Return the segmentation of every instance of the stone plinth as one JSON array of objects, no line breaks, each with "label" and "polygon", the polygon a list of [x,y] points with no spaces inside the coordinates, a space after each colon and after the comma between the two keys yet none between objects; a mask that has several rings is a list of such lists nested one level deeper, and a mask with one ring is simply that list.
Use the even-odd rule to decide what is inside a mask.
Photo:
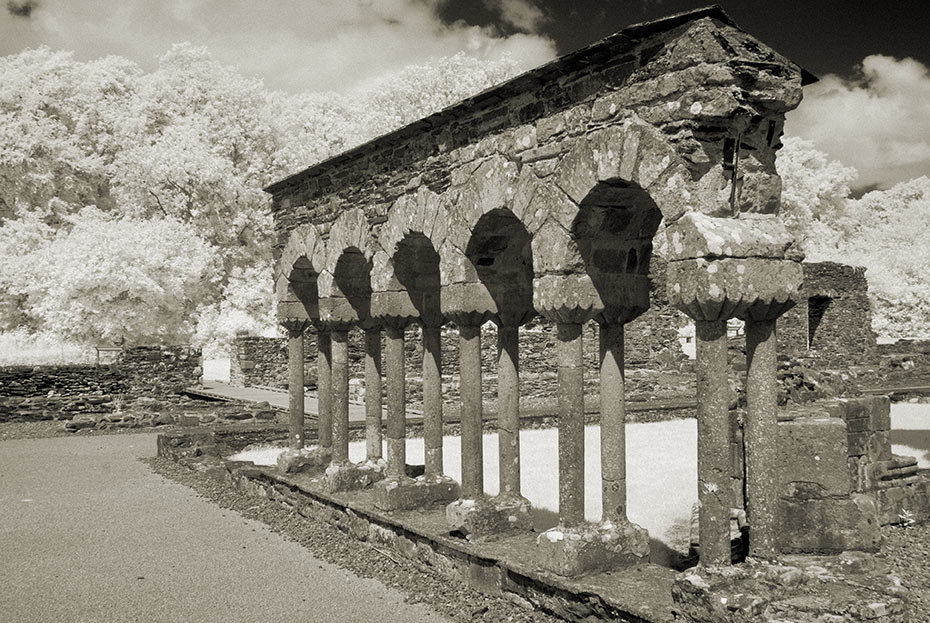
[{"label": "stone plinth", "polygon": [[457,500],[446,507],[446,518],[451,532],[459,533],[471,541],[488,541],[515,533],[528,532],[533,530],[530,502],[521,496],[500,496],[489,498],[483,497]]},{"label": "stone plinth", "polygon": [[322,487],[328,492],[349,491],[364,489],[383,479],[386,471],[387,462],[381,459],[376,461],[368,461],[361,463],[334,463],[327,467],[321,480]]},{"label": "stone plinth", "polygon": [[562,576],[570,577],[648,562],[649,552],[649,536],[645,529],[631,522],[624,522],[616,524],[606,522],[596,525],[584,524],[571,528],[557,527],[546,531],[537,538],[537,546],[542,566],[552,572]]},{"label": "stone plinth", "polygon": [[315,473],[322,472],[329,465],[332,456],[331,449],[313,446],[315,447],[306,447],[299,449],[289,449],[280,454],[277,460],[277,466],[280,471],[284,473]]},{"label": "stone plinth", "polygon": [[459,496],[459,484],[447,476],[421,476],[415,479],[404,477],[391,476],[375,484],[375,504],[378,509],[385,511],[409,510],[428,507],[454,500]]}]

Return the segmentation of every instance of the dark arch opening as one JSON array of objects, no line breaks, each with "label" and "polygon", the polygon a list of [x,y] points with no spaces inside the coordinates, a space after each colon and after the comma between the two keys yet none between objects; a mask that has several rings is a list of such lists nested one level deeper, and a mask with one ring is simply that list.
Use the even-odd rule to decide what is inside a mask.
[{"label": "dark arch opening", "polygon": [[318,275],[313,269],[311,263],[306,257],[302,256],[296,260],[288,277],[290,291],[293,295],[304,307],[309,317],[314,320],[319,318],[319,301],[317,279]]},{"label": "dark arch opening", "polygon": [[333,277],[334,291],[334,298],[344,298],[353,311],[357,321],[362,322],[367,320],[370,312],[371,288],[370,278],[371,268],[371,262],[356,248],[349,248],[343,252],[336,264]]},{"label": "dark arch opening", "polygon": [[495,209],[483,215],[476,224],[466,249],[466,255],[475,268],[478,280],[486,287],[497,308],[499,317],[507,323],[522,324],[534,315],[532,296],[533,292],[533,268],[531,236],[521,221],[507,209]]},{"label": "dark arch opening", "polygon": [[409,232],[398,244],[393,258],[394,272],[401,285],[405,288],[414,307],[423,321],[429,325],[434,326],[441,323],[440,292],[440,258],[429,239],[421,232]]},{"label": "dark arch opening", "polygon": [[571,232],[592,282],[605,306],[619,308],[632,302],[623,296],[628,293],[629,276],[649,277],[653,239],[662,219],[662,213],[650,195],[636,183],[618,179],[598,183],[582,201]]}]

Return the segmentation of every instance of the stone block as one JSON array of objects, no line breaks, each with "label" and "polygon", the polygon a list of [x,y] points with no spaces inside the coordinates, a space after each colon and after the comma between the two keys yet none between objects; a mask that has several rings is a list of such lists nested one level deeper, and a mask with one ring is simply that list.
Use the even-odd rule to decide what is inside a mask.
[{"label": "stone block", "polygon": [[875,431],[870,434],[868,440],[868,450],[867,454],[870,461],[886,461],[891,460],[892,456],[889,431]]},{"label": "stone block", "polygon": [[922,478],[910,484],[879,489],[873,493],[876,497],[879,514],[879,520],[882,525],[902,523],[909,521],[923,521],[930,518],[930,480]]},{"label": "stone block", "polygon": [[870,413],[870,426],[873,431],[888,431],[891,429],[890,406],[890,398],[887,396],[877,396],[871,398],[872,402]]},{"label": "stone block", "polygon": [[780,499],[777,541],[778,547],[783,553],[836,554],[848,550],[877,551],[881,542],[878,506],[874,497],[866,494],[854,494],[848,497],[800,500],[785,498]]},{"label": "stone block", "polygon": [[631,522],[625,522],[619,526],[607,523],[596,525],[587,524],[572,528],[555,527],[537,536],[537,545],[541,566],[556,574],[567,577],[575,577],[594,572],[606,571],[649,561],[649,539],[647,530]]},{"label": "stone block", "polygon": [[868,454],[869,442],[870,434],[867,432],[858,432],[856,433],[850,433],[847,435],[848,449],[848,455],[851,457],[863,456]]},{"label": "stone block", "polygon": [[322,486],[327,492],[352,491],[366,488],[383,479],[386,467],[386,463],[383,459],[375,462],[371,461],[357,464],[348,463],[342,464],[331,464],[326,468],[321,481]]},{"label": "stone block", "polygon": [[697,212],[688,212],[666,229],[669,246],[669,260],[680,260],[713,257],[746,258],[768,258],[781,259],[786,257],[786,252],[793,240],[782,222],[775,218],[758,218],[738,219],[713,217]]},{"label": "stone block", "polygon": [[846,428],[843,421],[833,418],[801,418],[778,424],[778,476],[777,481],[781,495],[795,497],[823,497],[848,494],[851,489],[850,471],[846,447]]},{"label": "stone block", "polygon": [[432,507],[438,504],[450,502],[459,496],[459,484],[447,476],[437,477],[421,476],[417,478],[386,478],[376,483],[374,487],[375,495],[375,506],[382,511],[391,511],[408,510]]},{"label": "stone block", "polygon": [[300,449],[289,449],[281,453],[277,460],[277,466],[280,471],[284,473],[318,473],[324,470],[329,464],[331,460],[331,450],[327,448],[315,447],[307,447]]},{"label": "stone block", "polygon": [[512,534],[532,531],[533,527],[530,502],[521,496],[498,496],[493,498],[462,499],[454,501],[446,507],[446,518],[450,531],[464,536],[471,541],[489,541]]}]

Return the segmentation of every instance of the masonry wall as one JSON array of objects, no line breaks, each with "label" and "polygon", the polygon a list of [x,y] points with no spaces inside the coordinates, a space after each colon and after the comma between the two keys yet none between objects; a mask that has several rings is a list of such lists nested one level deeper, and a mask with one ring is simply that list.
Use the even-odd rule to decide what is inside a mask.
[{"label": "masonry wall", "polygon": [[153,398],[163,402],[178,400],[183,389],[197,383],[202,373],[200,351],[186,347],[137,347],[123,350],[112,365],[39,366],[35,367],[16,366],[0,368],[0,421],[32,421],[56,419],[68,419],[80,414],[104,414],[129,405],[139,398]]},{"label": "masonry wall", "polygon": [[876,337],[871,328],[871,313],[865,269],[832,262],[804,263],[804,279],[799,303],[778,320],[778,337],[780,349],[785,352],[816,356],[828,364],[845,365],[865,364],[874,360],[877,354]]}]

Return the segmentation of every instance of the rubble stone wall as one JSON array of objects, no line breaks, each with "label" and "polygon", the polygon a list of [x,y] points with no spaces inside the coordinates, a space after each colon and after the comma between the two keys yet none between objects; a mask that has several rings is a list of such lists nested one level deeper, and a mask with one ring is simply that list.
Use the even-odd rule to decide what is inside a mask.
[{"label": "rubble stone wall", "polygon": [[202,372],[199,350],[186,347],[166,346],[162,347],[135,347],[123,350],[113,365],[88,365],[24,367],[20,366],[0,368],[0,421],[31,421],[55,419],[68,419],[80,414],[91,415],[109,413],[128,405],[138,398],[144,397],[170,401],[186,387],[196,384]]}]

